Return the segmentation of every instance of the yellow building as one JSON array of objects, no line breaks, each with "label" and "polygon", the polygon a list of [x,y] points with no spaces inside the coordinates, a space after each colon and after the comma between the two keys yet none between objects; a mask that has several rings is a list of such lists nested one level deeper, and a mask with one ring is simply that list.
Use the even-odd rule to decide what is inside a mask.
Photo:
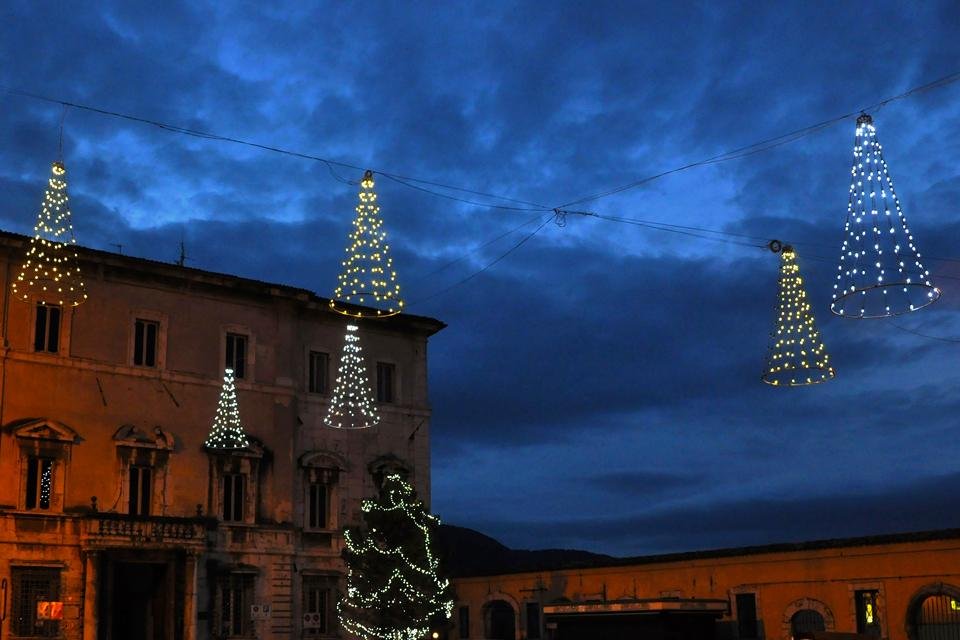
[{"label": "yellow building", "polygon": [[[28,305],[9,296],[29,238],[0,232],[0,306],[3,346],[0,362],[0,556],[0,639],[54,637],[69,640],[198,640],[229,637],[290,638],[336,636],[333,607],[341,575],[342,526],[359,520],[360,501],[375,494],[378,476],[388,470],[403,470],[424,498],[430,495],[430,412],[427,395],[427,340],[445,326],[437,320],[405,314],[386,320],[356,322],[382,418],[380,425],[366,430],[337,430],[322,426],[347,322],[311,291],[84,249],[78,255],[90,300],[76,308]],[[225,366],[235,370],[242,422],[252,441],[244,451],[216,452],[203,447],[215,414]]]}]

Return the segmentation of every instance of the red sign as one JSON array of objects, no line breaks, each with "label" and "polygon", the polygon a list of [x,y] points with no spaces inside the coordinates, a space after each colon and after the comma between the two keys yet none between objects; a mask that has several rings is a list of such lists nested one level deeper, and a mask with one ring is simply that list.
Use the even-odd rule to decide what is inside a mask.
[{"label": "red sign", "polygon": [[63,601],[37,601],[37,618],[40,620],[62,620],[63,616]]}]

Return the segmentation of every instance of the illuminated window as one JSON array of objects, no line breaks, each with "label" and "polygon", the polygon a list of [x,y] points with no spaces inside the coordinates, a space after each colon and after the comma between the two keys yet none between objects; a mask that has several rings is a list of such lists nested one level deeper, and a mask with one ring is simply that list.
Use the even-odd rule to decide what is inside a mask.
[{"label": "illuminated window", "polygon": [[245,335],[230,333],[226,333],[225,367],[233,370],[235,379],[245,379],[247,356],[247,351],[248,337]]},{"label": "illuminated window", "polygon": [[157,347],[159,332],[159,322],[142,319],[136,319],[134,330],[133,361],[135,365],[149,367],[157,367]]},{"label": "illuminated window", "polygon": [[328,392],[328,384],[329,354],[323,352],[311,351],[309,353],[308,392],[312,393],[325,394]]},{"label": "illuminated window", "polygon": [[242,522],[244,518],[245,475],[240,473],[229,473],[223,475],[222,512],[223,521],[234,522]]},{"label": "illuminated window", "polygon": [[129,468],[128,485],[128,513],[132,515],[150,515],[152,483],[152,468],[145,466],[132,466]]},{"label": "illuminated window", "polygon": [[868,636],[881,637],[880,613],[878,607],[878,591],[874,590],[861,590],[855,592],[856,613],[857,621],[857,632]]},{"label": "illuminated window", "polygon": [[34,352],[58,353],[59,349],[59,342],[61,311],[60,306],[38,304],[36,308],[34,343]]},{"label": "illuminated window", "polygon": [[738,593],[735,598],[738,633],[739,638],[752,640],[759,637],[757,616],[756,593]]},{"label": "illuminated window", "polygon": [[45,603],[60,603],[60,570],[48,568],[11,567],[12,592],[11,597],[11,635],[19,637],[42,638],[52,638],[59,637],[60,623],[58,616],[62,614],[62,607],[58,612],[54,605]]},{"label": "illuminated window", "polygon": [[46,510],[50,509],[53,486],[54,460],[51,458],[31,456],[27,459],[25,509],[35,509]]},{"label": "illuminated window", "polygon": [[390,363],[377,362],[377,402],[390,403],[394,402],[394,398],[395,392],[394,388],[395,374],[395,365]]}]

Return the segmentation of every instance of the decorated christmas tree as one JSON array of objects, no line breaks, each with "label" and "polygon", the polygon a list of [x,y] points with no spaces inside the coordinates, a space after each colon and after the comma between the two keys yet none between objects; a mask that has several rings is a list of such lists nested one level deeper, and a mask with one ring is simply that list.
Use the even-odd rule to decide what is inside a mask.
[{"label": "decorated christmas tree", "polygon": [[397,474],[386,476],[378,499],[363,501],[363,527],[346,529],[344,558],[348,568],[347,593],[337,604],[342,627],[363,640],[422,640],[428,633],[433,622],[451,618],[453,603],[450,581],[438,575],[438,563],[432,537],[440,520],[429,513],[410,485]]},{"label": "decorated christmas tree", "polygon": [[77,306],[87,299],[84,283],[81,278],[79,269],[67,192],[66,171],[64,164],[59,161],[53,163],[51,175],[24,262],[12,286],[14,298],[29,303]]},{"label": "decorated christmas tree", "polygon": [[[400,289],[386,237],[374,187],[373,173],[367,170],[362,180],[353,228],[349,236],[349,245],[345,248],[346,258],[342,261],[337,286],[329,307],[345,315],[356,317],[387,317],[400,313],[404,304],[400,296]],[[361,309],[351,305],[364,305],[373,309]]]},{"label": "decorated christmas tree", "polygon": [[335,428],[365,428],[372,427],[379,423],[380,417],[373,400],[365,363],[363,356],[356,325],[347,325],[347,332],[333,392],[324,421],[327,426]]},{"label": "decorated christmas tree", "polygon": [[778,299],[777,319],[770,341],[767,363],[762,379],[767,383],[776,386],[795,386],[815,384],[834,378],[835,373],[816,325],[793,248],[789,246],[781,247],[775,240],[770,249],[780,252],[781,260]]},{"label": "decorated christmas tree", "polygon": [[240,418],[233,369],[225,369],[224,380],[211,432],[205,442],[205,446],[210,449],[246,449],[250,443],[241,424]]}]

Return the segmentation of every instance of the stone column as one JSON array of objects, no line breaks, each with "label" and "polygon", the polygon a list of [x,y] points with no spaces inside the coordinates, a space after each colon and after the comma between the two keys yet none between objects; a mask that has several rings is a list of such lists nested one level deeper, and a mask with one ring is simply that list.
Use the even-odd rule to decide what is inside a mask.
[{"label": "stone column", "polygon": [[83,609],[82,613],[83,621],[83,640],[98,640],[98,574],[100,553],[93,551],[89,551],[84,553],[85,571],[85,578],[83,588]]},{"label": "stone column", "polygon": [[183,640],[197,640],[198,635],[197,604],[197,568],[200,555],[194,551],[188,551],[185,558],[184,585],[184,602],[183,617],[184,623]]}]

